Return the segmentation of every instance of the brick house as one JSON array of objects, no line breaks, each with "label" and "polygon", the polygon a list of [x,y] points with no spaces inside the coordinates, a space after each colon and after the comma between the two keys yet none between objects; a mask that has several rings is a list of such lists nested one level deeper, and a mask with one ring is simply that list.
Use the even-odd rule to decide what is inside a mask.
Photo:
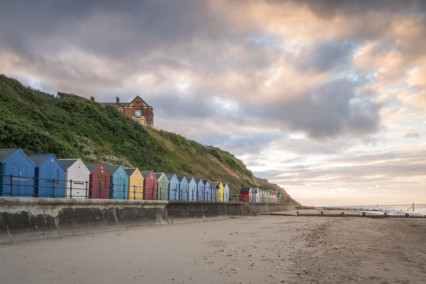
[{"label": "brick house", "polygon": [[[148,105],[145,101],[138,96],[137,96],[129,103],[121,103],[118,96],[115,103],[99,103],[105,106],[107,105],[116,107],[119,111],[123,112],[126,116],[130,117],[139,122],[140,124],[152,127],[154,126],[153,119],[154,116],[152,107]],[[95,100],[92,97],[91,100]]]}]

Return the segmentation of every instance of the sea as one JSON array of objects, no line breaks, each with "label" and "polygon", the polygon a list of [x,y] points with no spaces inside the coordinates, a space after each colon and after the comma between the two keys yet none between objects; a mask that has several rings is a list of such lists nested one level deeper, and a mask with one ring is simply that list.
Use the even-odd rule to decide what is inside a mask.
[{"label": "sea", "polygon": [[382,214],[386,213],[389,215],[404,215],[408,213],[410,215],[419,215],[426,216],[426,204],[411,204],[389,205],[381,205],[378,204],[374,205],[367,205],[345,206],[327,206],[327,208],[334,209],[345,209],[376,214]]}]

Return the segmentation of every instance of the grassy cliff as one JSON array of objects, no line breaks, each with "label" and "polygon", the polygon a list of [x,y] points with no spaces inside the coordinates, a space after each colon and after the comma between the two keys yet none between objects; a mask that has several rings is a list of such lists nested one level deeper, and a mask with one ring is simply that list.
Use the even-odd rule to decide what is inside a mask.
[{"label": "grassy cliff", "polygon": [[152,169],[156,171],[171,172],[183,175],[207,178],[213,181],[223,181],[229,183],[232,195],[238,193],[241,186],[252,186],[268,189],[278,189],[283,196],[290,197],[283,189],[262,179],[256,178],[245,165],[231,154],[215,147],[205,146],[176,134],[165,131],[144,127],[121,113],[113,107],[104,107],[96,103],[75,95],[60,93],[55,96],[26,87],[16,80],[0,75],[0,148],[22,148],[27,154],[38,153],[53,153],[60,158],[78,157],[85,161],[101,161],[108,164],[118,164],[127,167],[137,167],[141,169]]}]

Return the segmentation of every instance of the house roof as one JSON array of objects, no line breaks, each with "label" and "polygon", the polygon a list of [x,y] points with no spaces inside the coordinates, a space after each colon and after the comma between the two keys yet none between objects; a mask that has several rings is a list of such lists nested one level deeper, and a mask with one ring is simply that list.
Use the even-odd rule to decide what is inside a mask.
[{"label": "house roof", "polygon": [[9,157],[9,156],[13,154],[17,151],[19,150],[17,149],[0,149],[0,161],[2,161]]},{"label": "house roof", "polygon": [[121,102],[117,104],[116,102],[98,102],[102,105],[107,106],[114,106],[127,107],[137,99],[141,100],[142,104],[143,105],[141,106],[146,105],[146,107],[152,107],[146,103],[140,96],[137,96],[128,103],[121,103]]},{"label": "house roof", "polygon": [[78,162],[78,159],[59,159],[58,161],[60,162],[65,169],[67,169],[73,165],[77,160]]}]

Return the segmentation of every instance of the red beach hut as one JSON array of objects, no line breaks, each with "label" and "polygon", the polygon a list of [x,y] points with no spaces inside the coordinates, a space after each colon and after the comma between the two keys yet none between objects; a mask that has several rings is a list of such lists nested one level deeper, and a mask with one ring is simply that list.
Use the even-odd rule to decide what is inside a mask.
[{"label": "red beach hut", "polygon": [[145,171],[141,171],[141,173],[144,178],[144,200],[157,200],[157,188],[158,182],[157,178],[155,174],[152,170],[143,170]]},{"label": "red beach hut", "polygon": [[103,163],[85,163],[90,172],[89,181],[89,198],[93,198],[110,199],[110,186],[111,174]]},{"label": "red beach hut", "polygon": [[250,187],[242,187],[240,191],[240,202],[251,202],[252,200],[252,188]]}]

